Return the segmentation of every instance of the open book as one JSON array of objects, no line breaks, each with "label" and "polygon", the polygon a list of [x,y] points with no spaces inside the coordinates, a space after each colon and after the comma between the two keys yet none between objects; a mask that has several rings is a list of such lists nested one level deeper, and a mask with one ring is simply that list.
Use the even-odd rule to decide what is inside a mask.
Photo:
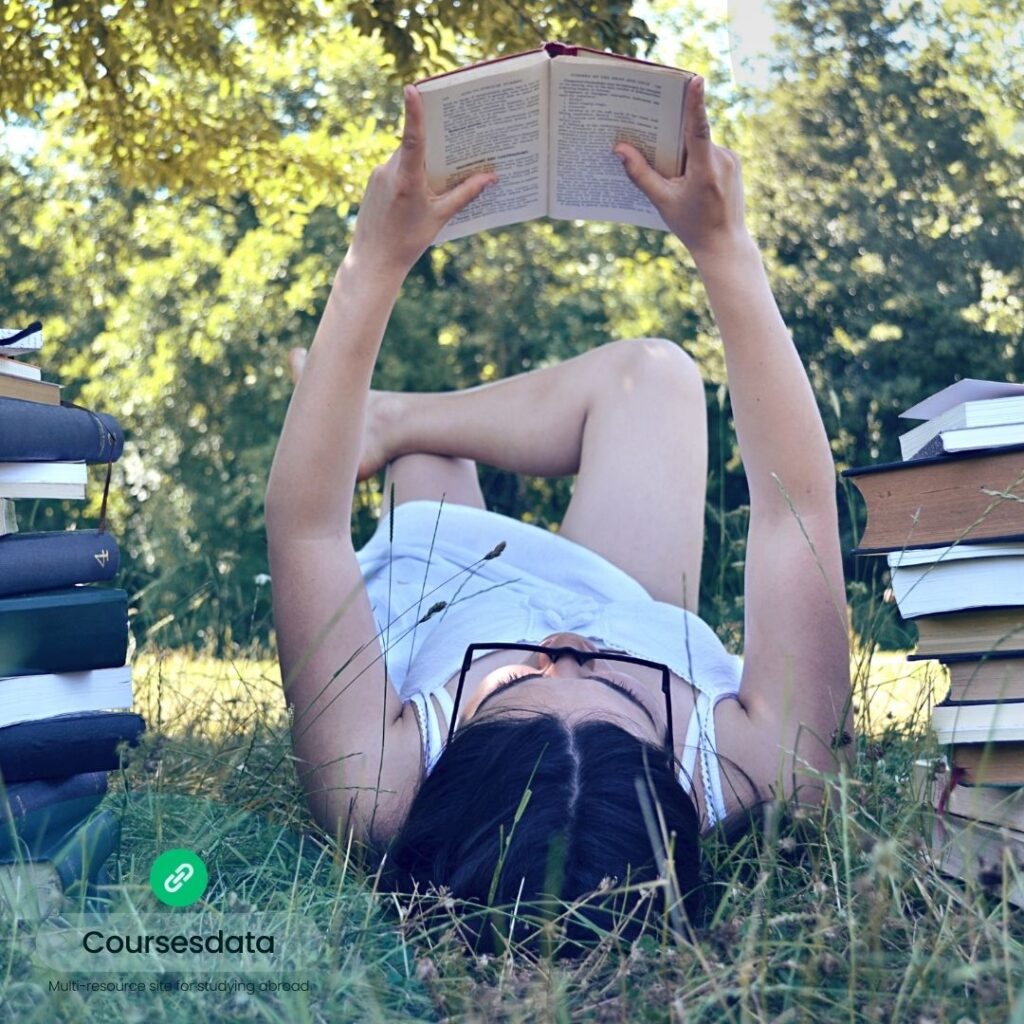
[{"label": "open book", "polygon": [[547,43],[536,50],[480,63],[416,83],[424,105],[427,179],[433,191],[442,192],[480,170],[496,171],[500,180],[449,221],[434,242],[458,238],[486,229],[542,217],[612,221],[669,230],[649,200],[629,179],[612,149],[617,142],[628,142],[642,152],[650,164],[667,178],[681,173],[684,158],[682,121],[686,88],[694,73],[629,57],[557,43]]}]

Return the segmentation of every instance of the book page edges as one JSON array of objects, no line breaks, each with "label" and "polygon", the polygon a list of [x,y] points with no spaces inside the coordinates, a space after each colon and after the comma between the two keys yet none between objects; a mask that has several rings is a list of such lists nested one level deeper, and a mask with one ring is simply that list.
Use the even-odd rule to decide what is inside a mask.
[{"label": "book page edges", "polygon": [[534,49],[505,55],[477,62],[417,80],[413,84],[419,89],[422,85],[481,68],[487,67],[522,57],[540,54],[553,58],[563,56],[577,56],[582,53],[592,58],[608,60],[623,61],[668,71],[680,71],[695,78],[695,73],[633,56],[599,50],[585,46],[564,43],[557,41],[548,41]]}]

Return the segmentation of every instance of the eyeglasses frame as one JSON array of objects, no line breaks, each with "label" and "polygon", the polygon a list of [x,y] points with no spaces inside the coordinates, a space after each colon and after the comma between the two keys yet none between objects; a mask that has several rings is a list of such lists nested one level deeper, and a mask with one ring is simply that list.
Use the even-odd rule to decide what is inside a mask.
[{"label": "eyeglasses frame", "polygon": [[572,656],[581,668],[586,662],[598,659],[639,665],[660,671],[662,675],[662,692],[665,698],[667,722],[667,745],[670,764],[675,764],[675,752],[671,694],[671,682],[670,669],[665,664],[616,652],[599,650],[592,652],[569,646],[558,647],[527,643],[496,642],[492,643],[472,643],[467,647],[462,664],[449,727],[447,742],[452,742],[466,676],[478,651],[521,650],[544,654],[553,662],[566,655]]}]

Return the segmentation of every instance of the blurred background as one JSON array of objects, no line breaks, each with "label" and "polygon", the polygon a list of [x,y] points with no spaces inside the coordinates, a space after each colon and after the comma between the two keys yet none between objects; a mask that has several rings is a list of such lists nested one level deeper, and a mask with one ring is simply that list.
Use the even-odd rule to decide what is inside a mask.
[{"label": "blurred background", "polygon": [[[266,479],[291,389],[285,353],[311,341],[335,269],[346,249],[367,175],[395,146],[403,83],[460,64],[561,39],[673,63],[705,76],[714,137],[743,157],[750,225],[764,252],[779,303],[811,375],[839,468],[899,459],[897,413],[961,376],[1021,381],[1024,370],[1024,0],[809,0],[776,5],[617,0],[496,3],[461,0],[406,5],[368,0],[116,0],[110,3],[7,0],[0,45],[0,325],[44,321],[43,376],[66,384],[65,398],[118,416],[129,438],[111,488],[111,529],[120,540],[136,640],[223,656],[272,652],[270,596],[262,506]],[[675,238],[624,226],[542,221],[483,234],[428,251],[408,279],[383,345],[375,387],[444,391],[514,374],[623,336],[656,335],[679,341],[703,366],[712,450],[701,611],[728,642],[739,640],[747,496],[732,426],[721,351],[693,264]],[[883,601],[882,560],[848,560],[853,628],[883,647],[907,647],[914,637]],[[482,482],[491,507],[546,527],[557,525],[571,482],[519,479],[485,468]],[[21,530],[96,524],[102,487],[97,469],[89,503],[19,502]],[[361,487],[354,520],[357,545],[369,536],[382,500],[373,480]],[[842,483],[844,545],[853,548],[863,525],[863,507]]]}]

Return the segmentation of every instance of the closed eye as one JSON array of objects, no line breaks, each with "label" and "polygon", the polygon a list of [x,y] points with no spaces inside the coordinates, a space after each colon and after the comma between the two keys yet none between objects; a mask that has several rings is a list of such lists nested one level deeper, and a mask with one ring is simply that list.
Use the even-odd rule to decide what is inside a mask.
[{"label": "closed eye", "polygon": [[513,673],[507,676],[498,683],[491,692],[491,694],[497,693],[506,688],[518,682],[542,678],[542,673],[529,673],[517,674]]}]

